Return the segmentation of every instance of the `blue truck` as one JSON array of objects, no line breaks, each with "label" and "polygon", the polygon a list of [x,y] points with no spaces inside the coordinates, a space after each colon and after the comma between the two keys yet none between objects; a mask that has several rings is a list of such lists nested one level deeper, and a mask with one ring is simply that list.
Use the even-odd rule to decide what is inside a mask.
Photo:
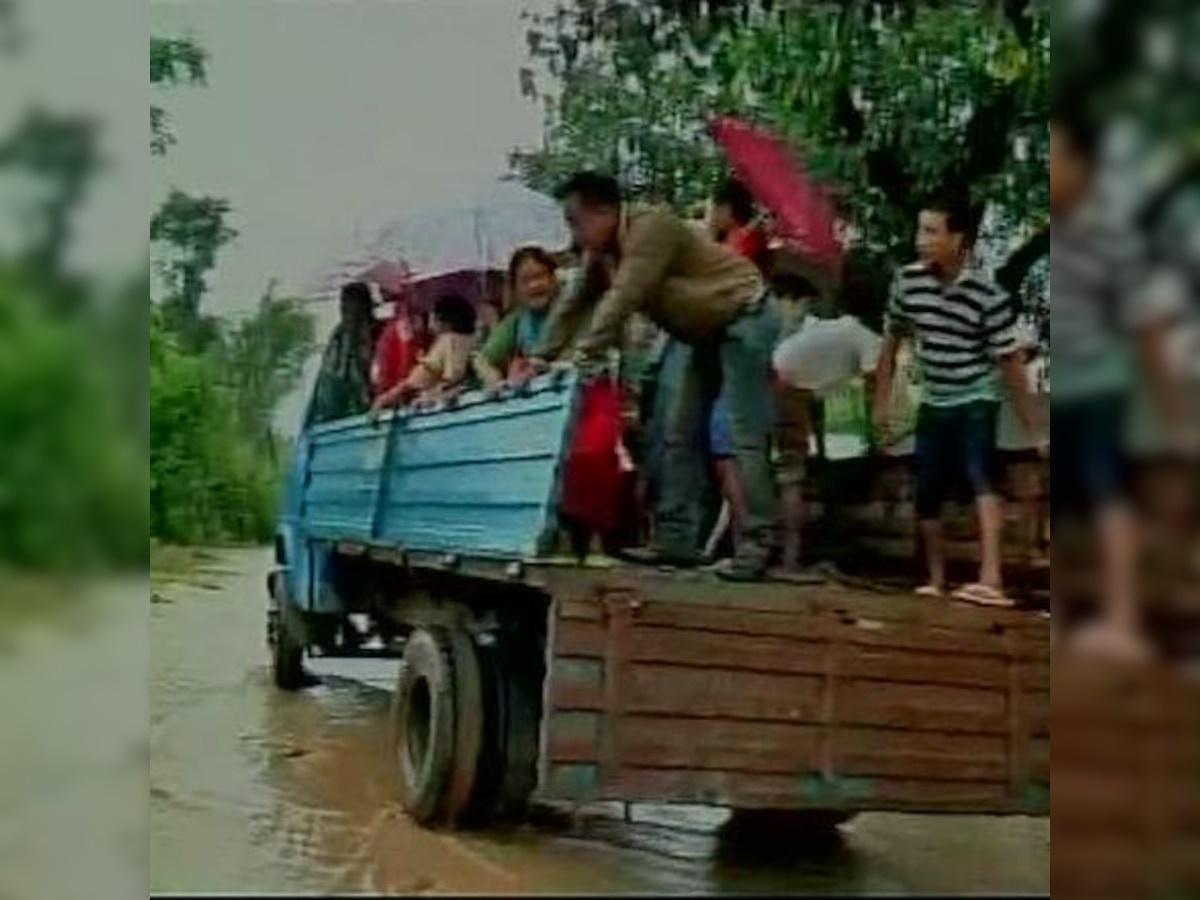
[{"label": "blue truck", "polygon": [[276,565],[268,580],[273,677],[283,691],[306,687],[306,656],[383,656],[398,660],[390,733],[399,803],[416,821],[429,826],[470,827],[521,814],[532,801],[705,804],[748,814],[786,812],[806,827],[825,829],[868,810],[1046,816],[1049,808],[1049,626],[1045,616],[936,601],[836,582],[806,587],[786,583],[724,584],[709,574],[632,566],[589,567],[555,555],[557,495],[583,386],[577,374],[557,372],[499,398],[468,393],[451,408],[407,410],[316,425],[298,438],[275,543]]}]

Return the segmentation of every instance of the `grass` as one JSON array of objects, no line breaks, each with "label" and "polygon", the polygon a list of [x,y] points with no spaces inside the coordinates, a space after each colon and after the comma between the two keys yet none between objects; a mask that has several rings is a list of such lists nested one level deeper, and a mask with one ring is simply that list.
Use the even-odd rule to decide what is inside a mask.
[{"label": "grass", "polygon": [[193,548],[182,547],[152,543],[150,546],[149,567],[151,586],[190,580],[203,560],[201,554]]},{"label": "grass", "polygon": [[77,608],[78,588],[59,578],[0,569],[0,634],[13,632],[31,624],[57,619],[63,614],[71,612]]}]

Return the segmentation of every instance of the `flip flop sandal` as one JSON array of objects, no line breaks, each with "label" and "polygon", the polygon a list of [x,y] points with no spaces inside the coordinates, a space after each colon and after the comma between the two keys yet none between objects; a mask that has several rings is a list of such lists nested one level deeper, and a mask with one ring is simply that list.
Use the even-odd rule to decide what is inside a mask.
[{"label": "flip flop sandal", "polygon": [[928,584],[916,589],[915,593],[917,596],[929,598],[942,598],[946,597],[946,593],[944,589],[932,584]]},{"label": "flip flop sandal", "polygon": [[977,605],[1000,608],[1011,608],[1015,606],[1015,602],[999,590],[983,584],[972,584],[963,587],[954,594],[954,599],[965,602],[973,603]]}]

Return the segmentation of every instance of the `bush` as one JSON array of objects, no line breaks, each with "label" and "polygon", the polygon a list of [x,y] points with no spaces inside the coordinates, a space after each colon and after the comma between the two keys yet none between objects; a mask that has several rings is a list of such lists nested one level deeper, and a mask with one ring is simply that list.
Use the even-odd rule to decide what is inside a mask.
[{"label": "bush", "polygon": [[152,536],[167,542],[186,544],[266,541],[272,535],[279,474],[269,454],[263,453],[244,429],[237,413],[237,399],[225,381],[221,367],[214,357],[184,353],[156,316],[152,319],[150,406],[150,501]]},{"label": "bush", "polygon": [[0,436],[0,559],[20,566],[64,569],[116,564],[144,564],[148,550],[145,450],[122,417],[121,393],[112,368],[104,365],[95,322],[85,317],[67,318],[50,312],[43,288],[12,270],[0,270]]}]

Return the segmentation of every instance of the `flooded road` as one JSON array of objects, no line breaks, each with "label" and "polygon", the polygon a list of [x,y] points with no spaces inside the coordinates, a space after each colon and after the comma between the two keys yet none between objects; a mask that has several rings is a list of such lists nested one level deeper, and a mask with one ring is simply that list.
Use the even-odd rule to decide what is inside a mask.
[{"label": "flooded road", "polygon": [[848,827],[840,847],[791,847],[751,855],[718,835],[723,816],[712,811],[636,809],[629,824],[617,811],[599,811],[572,826],[559,822],[499,833],[458,835],[428,832],[410,824],[392,803],[385,744],[388,691],[395,664],[361,661],[318,664],[322,685],[298,696],[281,695],[270,683],[264,634],[264,582],[270,556],[265,550],[222,554],[201,585],[159,587],[151,607],[150,889],[154,892],[488,893],[492,894],[661,892],[672,893],[778,892],[788,893],[1049,892],[1049,822],[868,816]]}]

